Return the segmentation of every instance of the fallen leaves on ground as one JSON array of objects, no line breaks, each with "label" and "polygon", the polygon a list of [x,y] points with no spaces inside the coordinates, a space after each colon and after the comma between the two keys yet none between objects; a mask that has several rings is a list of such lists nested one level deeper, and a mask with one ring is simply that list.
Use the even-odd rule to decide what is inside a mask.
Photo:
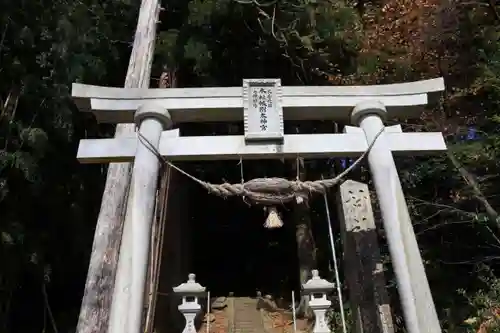
[{"label": "fallen leaves on ground", "polygon": [[[224,310],[220,311],[215,311],[209,314],[206,319],[209,319],[209,333],[227,333],[229,332],[227,316]],[[207,324],[208,323],[204,322],[198,331],[200,333],[207,333]]]}]

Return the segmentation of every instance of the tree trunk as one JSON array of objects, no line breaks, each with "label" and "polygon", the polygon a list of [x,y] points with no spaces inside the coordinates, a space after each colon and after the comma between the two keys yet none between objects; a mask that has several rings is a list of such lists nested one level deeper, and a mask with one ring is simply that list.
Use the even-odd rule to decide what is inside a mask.
[{"label": "tree trunk", "polygon": [[[81,333],[107,332],[114,287],[124,219],[126,211],[132,167],[132,163],[111,163],[108,169],[106,182],[99,215],[96,227],[89,267],[79,319],[76,332]],[[124,87],[131,88],[148,88],[149,84],[156,34],[156,29],[160,8],[158,0],[143,0],[141,4],[135,36]],[[135,132],[135,124],[119,124],[116,128],[115,137],[129,135]]]},{"label": "tree trunk", "polygon": [[[303,284],[308,281],[312,270],[316,268],[316,249],[312,233],[311,226],[310,211],[307,202],[303,201],[302,203],[295,203],[293,210],[293,217],[295,228],[295,232],[299,265],[299,271],[300,283]],[[308,296],[302,296],[297,311],[297,316],[312,319],[314,314],[308,305]],[[306,175],[302,158],[300,161],[300,168],[298,175],[300,180],[306,180]],[[297,172],[297,164],[294,163],[293,171]]]}]

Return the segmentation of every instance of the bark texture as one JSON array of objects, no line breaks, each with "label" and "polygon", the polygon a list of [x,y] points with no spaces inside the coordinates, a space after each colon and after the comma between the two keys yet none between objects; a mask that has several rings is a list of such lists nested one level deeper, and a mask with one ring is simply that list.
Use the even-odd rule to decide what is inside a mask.
[{"label": "bark texture", "polygon": [[[105,187],[95,232],[88,273],[76,333],[103,333],[107,331],[114,287],[124,218],[125,217],[131,176],[132,163],[111,163],[108,169]],[[124,87],[129,88],[148,88],[149,84],[156,34],[156,26],[160,9],[158,0],[143,0],[141,4],[133,47]],[[118,124],[116,130],[115,137],[128,135],[135,132],[135,124]]]}]

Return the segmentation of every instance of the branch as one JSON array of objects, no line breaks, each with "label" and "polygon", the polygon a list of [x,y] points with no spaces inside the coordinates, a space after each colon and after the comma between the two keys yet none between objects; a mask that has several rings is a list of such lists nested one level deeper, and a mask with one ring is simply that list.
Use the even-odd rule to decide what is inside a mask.
[{"label": "branch", "polygon": [[7,31],[9,26],[10,20],[11,22],[10,17],[9,17],[5,25],[5,27],[2,33],[2,35],[0,39],[0,54],[1,54],[3,47],[6,36]]},{"label": "branch", "polygon": [[491,224],[500,232],[500,218],[498,213],[490,204],[486,197],[482,192],[479,185],[472,174],[465,169],[465,168],[458,160],[451,151],[447,151],[447,155],[452,163],[459,172],[463,179],[472,190],[475,198],[482,204],[489,219]]},{"label": "branch", "polygon": [[[466,170],[464,166],[460,162],[453,154],[450,150],[447,150],[447,156],[458,171],[465,182],[472,190],[474,197],[481,203],[485,210],[489,220],[490,224],[500,233],[500,218],[498,213],[489,203],[486,197],[482,192],[479,185],[472,174]],[[447,107],[446,102],[449,97],[448,91],[446,89],[443,94],[444,98],[440,101],[440,106],[446,115]],[[441,62],[441,58],[438,58],[438,68],[441,76],[445,77]]]},{"label": "branch", "polygon": [[444,210],[448,210],[451,212],[469,217],[475,217],[478,215],[475,213],[466,211],[450,205],[436,203],[420,199],[415,197],[409,196],[406,197],[409,199],[414,200],[419,202],[423,204],[429,205],[441,208],[443,208],[443,212]]},{"label": "branch", "polygon": [[494,0],[489,0],[489,6],[491,9],[497,21],[500,22],[500,14],[496,8],[496,6],[494,2]]},{"label": "branch", "polygon": [[467,220],[465,221],[452,221],[434,225],[416,233],[416,236],[418,236],[428,231],[438,229],[438,228],[454,224],[471,224],[475,222],[474,220]]},{"label": "branch", "polygon": [[46,289],[46,285],[45,281],[43,281],[42,286],[42,292],[44,300],[44,304],[52,326],[54,332],[57,333],[58,333],[58,331],[54,316],[53,315],[48,299],[48,297]]},{"label": "branch", "polygon": [[500,260],[500,256],[489,256],[479,259],[469,260],[453,262],[449,262],[438,259],[436,260],[439,262],[443,264],[450,265],[475,265],[487,262],[495,261]]}]

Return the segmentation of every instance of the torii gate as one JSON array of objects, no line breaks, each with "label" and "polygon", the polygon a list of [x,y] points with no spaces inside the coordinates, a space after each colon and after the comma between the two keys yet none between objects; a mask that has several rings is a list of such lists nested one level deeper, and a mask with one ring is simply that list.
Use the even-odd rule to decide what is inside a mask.
[{"label": "torii gate", "polygon": [[[140,138],[136,135],[109,139],[81,140],[78,152],[78,160],[83,163],[104,163],[134,161],[132,180],[132,201],[130,226],[125,225],[123,238],[132,237],[131,247],[122,247],[118,265],[129,269],[118,272],[108,333],[141,333],[141,325],[151,229],[153,218],[159,163],[153,148],[169,161],[262,159],[342,157],[361,155],[376,140],[367,157],[379,202],[396,277],[407,329],[411,333],[435,333],[441,331],[424,268],[392,154],[426,154],[446,151],[446,146],[441,133],[402,133],[400,125],[384,128],[383,122],[387,117],[416,118],[431,97],[444,89],[443,78],[398,84],[367,86],[298,86],[282,87],[279,79],[244,79],[243,87],[147,89],[133,88],[112,88],[73,83],[72,94],[80,110],[94,113],[98,121],[112,123],[135,122],[139,128]],[[207,121],[244,121],[245,136],[212,136],[182,137],[177,130],[169,130],[174,124]],[[346,126],[343,134],[306,134],[284,135],[284,120],[321,120],[350,121],[358,127]],[[147,147],[141,137],[154,147]],[[385,132],[377,138],[380,131]]]}]

